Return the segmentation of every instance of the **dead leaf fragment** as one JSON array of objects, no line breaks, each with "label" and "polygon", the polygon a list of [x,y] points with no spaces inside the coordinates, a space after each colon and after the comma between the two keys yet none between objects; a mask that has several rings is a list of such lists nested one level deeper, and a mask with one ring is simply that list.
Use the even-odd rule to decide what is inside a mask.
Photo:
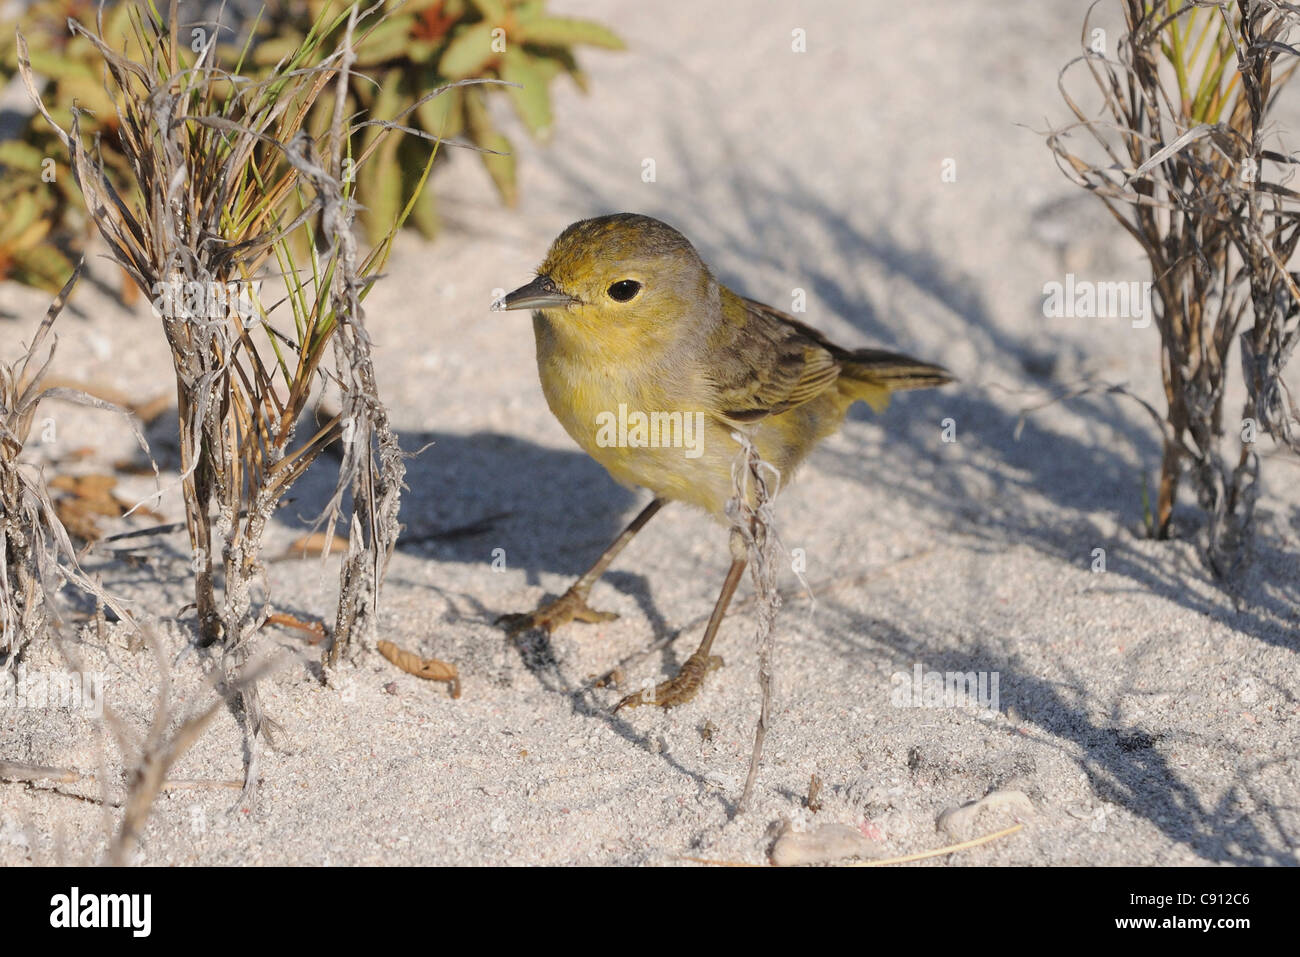
[{"label": "dead leaf fragment", "polygon": [[327,634],[324,624],[317,620],[305,620],[286,613],[273,613],[266,619],[266,624],[277,625],[308,633],[312,636],[309,640],[309,644],[314,645],[318,644],[326,638]]},{"label": "dead leaf fragment", "polygon": [[[69,475],[59,473],[49,481],[49,488],[59,494],[54,499],[56,513],[69,532],[88,542],[97,541],[102,535],[96,519],[100,517],[118,518],[126,514],[131,506],[113,493],[117,480],[114,475],[100,474]],[[137,513],[161,520],[157,513],[147,508],[137,508]]]},{"label": "dead leaf fragment", "polygon": [[388,641],[379,641],[376,646],[380,653],[389,661],[402,670],[422,678],[450,683],[452,698],[460,698],[460,686],[458,670],[455,665],[438,659],[424,659],[413,652],[403,649]]},{"label": "dead leaf fragment", "polygon": [[[328,535],[324,532],[315,532],[300,537],[291,544],[279,558],[284,559],[319,557],[326,553]],[[346,536],[335,534],[330,539],[328,546],[330,554],[347,549],[348,541]]]}]

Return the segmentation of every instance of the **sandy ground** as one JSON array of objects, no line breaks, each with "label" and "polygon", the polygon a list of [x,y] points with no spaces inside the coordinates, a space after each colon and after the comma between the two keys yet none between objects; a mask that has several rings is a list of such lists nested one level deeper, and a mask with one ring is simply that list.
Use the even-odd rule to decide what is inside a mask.
[{"label": "sandy ground", "polygon": [[[1023,819],[1020,832],[931,864],[1295,864],[1300,847],[1296,679],[1300,469],[1277,455],[1266,460],[1258,559],[1234,602],[1208,580],[1192,543],[1198,512],[1181,507],[1182,540],[1160,544],[1139,537],[1142,476],[1157,471],[1157,439],[1143,411],[1119,398],[1087,398],[1038,411],[1015,437],[1020,410],[1087,376],[1123,383],[1157,403],[1157,333],[1120,319],[1044,319],[1042,285],[1065,278],[1145,280],[1145,265],[1099,207],[1062,178],[1036,130],[1065,116],[1055,86],[1058,67],[1077,51],[1082,2],[955,4],[720,2],[665,12],[647,4],[553,0],[555,9],[614,23],[632,46],[626,54],[587,52],[591,95],[558,84],[556,142],[541,148],[520,137],[522,206],[501,210],[475,158],[461,154],[439,175],[446,229],[433,245],[406,235],[368,306],[383,388],[406,448],[435,444],[411,463],[402,518],[418,541],[398,547],[385,590],[380,638],[460,665],[464,695],[398,672],[372,651],[341,669],[337,688],[322,688],[310,653],[293,659],[263,686],[267,711],[282,727],[281,750],[264,753],[260,799],[250,813],[232,812],[238,793],[213,785],[170,790],[158,800],[137,858],[149,864],[668,864],[683,856],[763,862],[775,822],[841,822],[873,836],[888,855],[925,851],[953,840],[935,827],[940,812],[1000,789],[1024,792],[1034,812],[988,811],[976,834]],[[622,614],[614,623],[562,628],[542,663],[522,657],[491,621],[563,590],[643,502],[577,450],[543,403],[526,315],[487,313],[493,292],[526,282],[552,237],[571,220],[621,209],[650,213],[681,227],[726,284],[785,309],[805,289],[808,320],[847,345],[896,346],[954,369],[959,385],[902,397],[881,417],[862,409],[815,454],[779,504],[780,533],[804,557],[815,606],[788,573],[777,631],[775,712],[753,810],[733,820],[757,713],[754,621],[743,605],[723,625],[717,649],[728,661],[694,701],[674,711],[607,712],[620,693],[589,681],[658,639],[682,632],[681,642],[628,666],[627,686],[672,672],[695,644],[726,567],[725,531],[682,506],[656,517],[594,591],[593,604]],[[117,280],[101,263],[60,322],[59,373],[147,397],[169,389],[163,336],[145,311],[124,312],[96,284]],[[90,567],[154,623],[170,667],[172,722],[202,706],[213,654],[187,649],[193,616],[175,617],[192,597],[183,537],[172,536],[132,563],[93,560]],[[97,861],[119,812],[66,796],[101,792],[89,783],[0,787],[0,864]],[[122,755],[94,719],[65,709],[0,709],[0,758],[97,771],[120,800]],[[82,631],[79,654],[105,677],[107,701],[142,735],[162,687],[156,659],[115,628]],[[896,707],[893,675],[921,669],[996,674],[998,709]],[[92,472],[132,453],[130,433],[112,417],[57,406],[57,439],[35,450],[45,460],[90,445]],[[277,609],[333,617],[335,561],[271,561],[266,578]],[[223,710],[171,777],[209,782],[239,779],[243,752],[235,719]],[[304,529],[334,479],[323,459],[267,538],[272,557]],[[41,293],[0,286],[6,354],[33,330],[48,301]],[[812,774],[823,779],[823,808],[812,820],[802,801]],[[176,454],[166,417],[149,435],[163,461]],[[300,635],[267,631],[263,647],[306,651]],[[63,668],[50,647],[31,648],[30,670]],[[428,537],[486,518],[478,534]],[[159,509],[171,521],[183,514],[172,490]],[[791,52],[793,29],[807,30],[807,53]],[[655,160],[656,182],[642,182],[643,160]]]}]

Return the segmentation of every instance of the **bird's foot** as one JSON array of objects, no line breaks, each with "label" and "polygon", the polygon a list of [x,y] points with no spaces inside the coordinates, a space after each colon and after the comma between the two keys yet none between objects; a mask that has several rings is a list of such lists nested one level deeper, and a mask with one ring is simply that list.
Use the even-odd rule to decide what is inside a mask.
[{"label": "bird's foot", "polygon": [[702,687],[707,673],[723,666],[723,659],[719,656],[706,656],[697,651],[686,660],[676,676],[657,685],[652,692],[648,689],[624,697],[612,710],[616,712],[625,707],[636,707],[643,704],[654,704],[666,710],[685,703],[693,699]]},{"label": "bird's foot", "polygon": [[618,618],[617,613],[593,610],[587,603],[586,594],[572,588],[554,601],[542,605],[531,613],[514,613],[500,616],[495,623],[504,626],[511,637],[532,629],[544,629],[549,635],[563,625],[575,620],[591,623],[611,621]]}]

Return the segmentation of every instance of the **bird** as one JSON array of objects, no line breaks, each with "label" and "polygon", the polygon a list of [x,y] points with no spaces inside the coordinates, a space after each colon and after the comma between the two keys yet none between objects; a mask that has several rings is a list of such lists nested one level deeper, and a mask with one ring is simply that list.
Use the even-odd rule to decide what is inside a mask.
[{"label": "bird", "polygon": [[[566,593],[528,613],[503,615],[499,620],[513,637],[536,627],[550,633],[570,622],[606,622],[618,616],[589,606],[589,591],[633,537],[670,501],[693,506],[727,526],[727,503],[736,494],[733,473],[740,433],[786,483],[816,444],[839,428],[851,406],[861,400],[880,413],[894,391],[940,386],[954,381],[946,368],[889,350],[840,347],[816,329],[771,306],[740,295],[719,282],[689,240],[674,227],[644,214],[618,213],[578,221],[565,228],[552,243],[533,280],[492,302],[493,311],[530,310],[541,388],[549,408],[573,440],[622,485],[646,487],[654,497]],[[698,647],[674,676],[647,693],[624,696],[613,710],[648,702],[667,709],[692,699],[721,659],[711,654],[714,638],[749,559],[744,542],[733,526],[730,547],[732,561]]]}]

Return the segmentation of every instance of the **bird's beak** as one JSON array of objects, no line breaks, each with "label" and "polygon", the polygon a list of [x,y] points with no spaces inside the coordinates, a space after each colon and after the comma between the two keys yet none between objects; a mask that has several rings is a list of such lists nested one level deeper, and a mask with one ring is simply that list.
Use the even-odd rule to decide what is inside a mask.
[{"label": "bird's beak", "polygon": [[549,276],[543,275],[492,303],[491,311],[559,308],[566,307],[579,301],[562,291]]}]

